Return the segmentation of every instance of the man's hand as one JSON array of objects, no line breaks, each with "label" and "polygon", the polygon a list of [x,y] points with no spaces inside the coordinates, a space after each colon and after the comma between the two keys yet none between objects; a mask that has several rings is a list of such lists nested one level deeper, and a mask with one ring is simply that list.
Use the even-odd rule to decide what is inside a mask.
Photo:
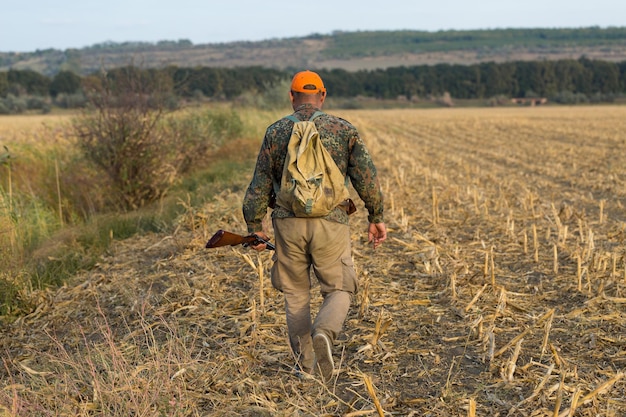
[{"label": "man's hand", "polygon": [[[250,245],[250,248],[260,252],[265,250],[267,246],[265,243],[261,243],[257,245]],[[253,233],[260,238],[264,240],[269,241],[269,237],[262,231],[258,232]]]},{"label": "man's hand", "polygon": [[368,243],[373,242],[373,248],[375,249],[382,244],[382,243],[387,237],[387,233],[385,223],[370,223],[368,230]]}]

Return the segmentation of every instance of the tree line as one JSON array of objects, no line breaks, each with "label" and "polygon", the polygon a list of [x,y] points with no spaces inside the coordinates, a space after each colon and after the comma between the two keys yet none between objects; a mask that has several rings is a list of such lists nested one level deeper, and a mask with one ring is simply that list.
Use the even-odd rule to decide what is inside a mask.
[{"label": "tree line", "polygon": [[485,99],[499,96],[514,97],[541,97],[554,98],[568,93],[589,99],[601,96],[607,98],[623,95],[626,91],[626,62],[617,63],[581,58],[577,60],[535,61],[520,61],[501,63],[490,62],[470,65],[458,65],[444,64],[389,68],[385,70],[358,71],[351,73],[341,70],[323,71],[323,76],[333,94],[340,96],[349,96],[362,95],[379,98],[392,98],[403,96],[407,98],[424,97],[449,93],[451,97],[458,99]]},{"label": "tree line", "polygon": [[364,31],[348,32],[336,31],[331,36],[323,35],[312,35],[307,38],[318,38],[327,41],[328,45],[323,51],[324,55],[330,57],[380,56],[393,54],[452,51],[474,51],[487,54],[496,53],[519,48],[548,51],[552,49],[560,50],[577,47],[609,48],[622,46],[626,37],[626,27],[587,27],[585,28],[511,28],[480,30],[456,30],[422,31],[409,30],[393,31]]},{"label": "tree line", "polygon": [[[380,99],[393,99],[401,97],[407,99],[424,98],[448,94],[455,99],[488,99],[496,97],[545,97],[556,102],[569,103],[589,101],[611,101],[626,94],[626,61],[617,63],[584,58],[549,61],[519,61],[500,63],[491,62],[468,65],[448,64],[426,65],[349,72],[341,69],[322,70],[318,71],[326,83],[330,96],[348,98],[362,96]],[[70,71],[62,71],[51,77],[29,70],[12,70],[0,72],[0,114],[17,113],[31,109],[49,110],[51,106],[73,108],[86,105],[85,92],[98,78],[105,77],[112,80],[127,71],[135,71],[154,86],[158,86],[159,94],[167,95],[174,108],[180,100],[208,99],[217,100],[233,100],[245,93],[262,94],[289,79],[296,70],[282,70],[260,67],[220,68],[206,67],[188,68],[172,67],[144,69],[132,65],[82,77]]]}]

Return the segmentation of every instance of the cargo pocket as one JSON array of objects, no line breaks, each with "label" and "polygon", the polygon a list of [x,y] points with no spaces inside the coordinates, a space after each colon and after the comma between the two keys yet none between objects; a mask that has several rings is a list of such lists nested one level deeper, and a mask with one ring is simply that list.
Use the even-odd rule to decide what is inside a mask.
[{"label": "cargo pocket", "polygon": [[281,292],[283,291],[280,279],[280,272],[279,263],[277,260],[277,256],[274,252],[274,254],[272,257],[273,264],[270,271],[270,275],[272,286],[277,290]]},{"label": "cargo pocket", "polygon": [[356,294],[358,290],[358,283],[355,270],[353,261],[351,257],[345,257],[341,259],[342,265],[342,275],[343,279],[342,284],[342,290],[348,292],[352,294]]}]

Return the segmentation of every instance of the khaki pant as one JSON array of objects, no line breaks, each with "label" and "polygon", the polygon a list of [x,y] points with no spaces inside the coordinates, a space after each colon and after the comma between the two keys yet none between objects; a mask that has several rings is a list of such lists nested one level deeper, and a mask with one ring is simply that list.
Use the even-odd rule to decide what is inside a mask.
[{"label": "khaki pant", "polygon": [[[340,332],[349,310],[351,299],[357,290],[357,279],[351,255],[350,235],[349,226],[318,218],[279,218],[273,220],[276,248],[271,275],[272,285],[284,294],[287,325],[291,347],[304,370],[312,370],[314,359],[312,344],[312,334],[323,332],[332,343]],[[324,301],[313,323],[310,307],[310,292],[312,274],[319,282]]]}]

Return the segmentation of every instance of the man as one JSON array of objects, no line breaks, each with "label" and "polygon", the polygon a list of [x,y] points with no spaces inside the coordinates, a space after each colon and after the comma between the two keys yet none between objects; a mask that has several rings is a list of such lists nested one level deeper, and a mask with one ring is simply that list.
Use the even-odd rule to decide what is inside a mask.
[{"label": "man", "polygon": [[[297,217],[289,210],[276,204],[272,213],[272,218],[276,247],[271,274],[272,285],[284,294],[287,326],[291,348],[296,356],[299,368],[310,374],[316,367],[325,381],[331,380],[334,368],[332,348],[347,316],[352,298],[357,290],[357,279],[351,256],[350,235],[347,210],[341,205],[322,218]],[[368,210],[368,240],[376,249],[386,238],[387,234],[383,216],[383,198],[374,164],[355,127],[343,119],[324,113],[314,119],[321,141],[343,175],[348,177]],[[289,142],[294,122],[284,117],[268,127],[259,153],[253,178],[244,197],[243,211],[248,231],[268,240],[261,224],[268,208],[274,206],[274,196],[278,194]],[[290,93],[295,118],[308,121],[314,113],[321,110],[326,97],[326,90],[319,74],[309,71],[302,71],[293,76]],[[323,302],[313,323],[310,308],[311,268],[320,285]],[[252,247],[260,252],[266,248],[265,243]]]}]

